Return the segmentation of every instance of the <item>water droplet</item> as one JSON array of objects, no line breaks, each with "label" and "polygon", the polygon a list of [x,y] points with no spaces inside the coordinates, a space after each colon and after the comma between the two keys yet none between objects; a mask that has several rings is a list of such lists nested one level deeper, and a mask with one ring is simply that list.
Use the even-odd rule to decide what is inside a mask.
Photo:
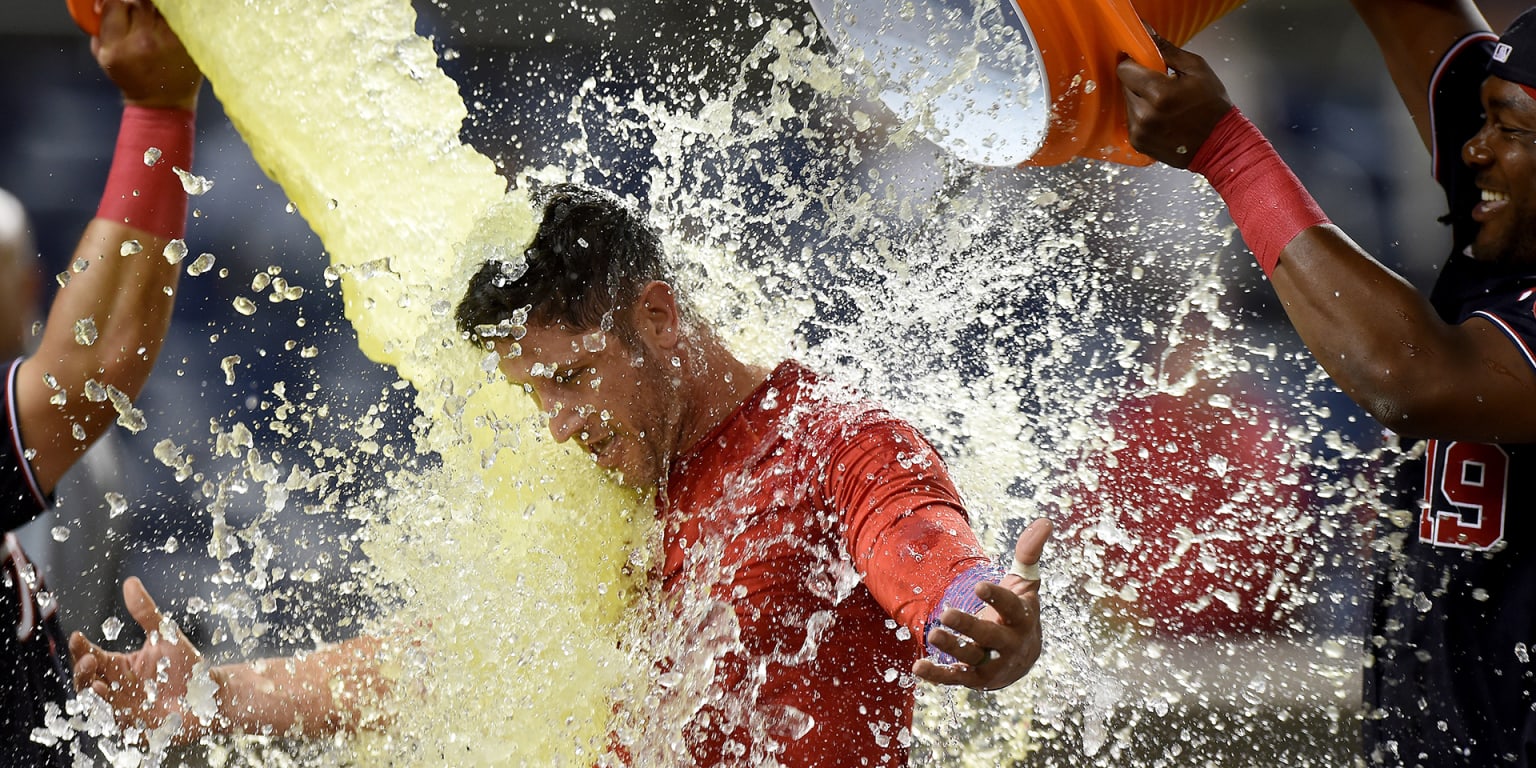
[{"label": "water droplet", "polygon": [[87,400],[91,402],[103,402],[107,400],[108,396],[107,389],[94,379],[88,379],[83,386],[84,394]]},{"label": "water droplet", "polygon": [[163,251],[163,255],[167,262],[171,264],[180,264],[188,253],[188,248],[184,240],[180,239],[173,239],[167,243]]},{"label": "water droplet", "polygon": [[147,427],[147,423],[141,410],[137,409],[127,395],[114,387],[106,386],[107,394],[119,416],[116,423],[133,433],[138,433]]},{"label": "water droplet", "polygon": [[1322,643],[1322,649],[1326,657],[1332,659],[1339,659],[1343,658],[1346,652],[1344,645],[1336,640],[1329,639]]},{"label": "water droplet", "polygon": [[225,356],[221,361],[220,366],[224,373],[226,385],[233,385],[235,382],[235,366],[241,363],[241,357],[238,355]]},{"label": "water droplet", "polygon": [[260,292],[266,289],[272,283],[272,278],[268,273],[262,272],[257,274],[252,278],[251,289],[255,292]]},{"label": "water droplet", "polygon": [[98,339],[98,330],[95,324],[93,317],[87,317],[77,320],[74,324],[74,336],[76,343],[82,346],[89,346],[94,344]]},{"label": "water droplet", "polygon": [[126,499],[121,493],[115,492],[107,492],[104,497],[108,505],[109,516],[114,518],[124,513],[127,509],[128,504]]},{"label": "water droplet", "polygon": [[173,170],[179,178],[184,191],[191,196],[198,196],[206,193],[213,187],[214,182],[204,177],[195,175],[178,167],[173,166]]},{"label": "water droplet", "polygon": [[187,268],[187,273],[192,276],[199,276],[211,270],[215,262],[216,258],[212,253],[201,253]]},{"label": "water droplet", "polygon": [[108,618],[101,623],[101,630],[104,638],[109,641],[115,641],[119,636],[125,624],[118,618],[114,616]]},{"label": "water droplet", "polygon": [[143,245],[136,239],[131,239],[122,242],[120,246],[120,255],[125,257],[135,255],[143,251]]},{"label": "water droplet", "polygon": [[253,315],[257,310],[256,305],[248,298],[241,296],[234,299],[232,303],[235,310],[241,314],[247,316]]},{"label": "water droplet", "polygon": [[61,525],[51,528],[51,535],[53,539],[58,542],[64,542],[68,540],[71,534],[71,530],[66,526]]},{"label": "water droplet", "polygon": [[143,159],[144,164],[149,167],[153,167],[161,158],[163,154],[161,150],[155,147],[150,147],[144,152]]},{"label": "water droplet", "polygon": [[1224,477],[1227,473],[1229,469],[1229,460],[1225,455],[1215,454],[1210,457],[1207,462],[1212,471],[1219,477]]}]

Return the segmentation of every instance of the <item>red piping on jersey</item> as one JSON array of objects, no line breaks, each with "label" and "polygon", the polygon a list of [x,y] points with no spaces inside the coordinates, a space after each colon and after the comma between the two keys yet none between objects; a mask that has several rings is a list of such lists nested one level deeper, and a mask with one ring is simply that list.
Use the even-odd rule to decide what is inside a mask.
[{"label": "red piping on jersey", "polygon": [[1502,319],[1493,314],[1486,311],[1473,312],[1473,317],[1480,317],[1493,323],[1514,342],[1534,371],[1536,371],[1536,355],[1517,332]]}]

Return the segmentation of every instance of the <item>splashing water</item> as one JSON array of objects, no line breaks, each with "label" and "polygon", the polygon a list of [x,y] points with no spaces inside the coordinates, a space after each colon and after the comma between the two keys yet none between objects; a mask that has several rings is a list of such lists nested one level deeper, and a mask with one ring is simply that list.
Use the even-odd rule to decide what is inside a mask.
[{"label": "splashing water", "polygon": [[[370,358],[393,365],[417,393],[420,456],[379,477],[367,497],[339,509],[333,489],[363,465],[344,457],[381,449],[362,428],[356,445],[280,460],[256,450],[245,423],[215,424],[210,456],[240,464],[224,476],[202,475],[192,446],[162,440],[155,453],[183,481],[202,482],[224,579],[250,587],[246,598],[208,607],[239,643],[260,635],[274,543],[262,526],[296,498],[362,522],[372,586],[391,613],[369,630],[405,637],[383,660],[399,695],[381,706],[388,728],[302,754],[312,764],[453,765],[591,765],[600,759],[615,695],[645,701],[655,689],[692,690],[734,640],[734,615],[704,601],[679,625],[638,638],[645,573],[655,534],[647,503],[618,488],[582,457],[549,445],[531,405],[458,339],[448,308],[485,254],[521,245],[531,235],[530,184],[616,174],[590,144],[613,133],[649,157],[644,194],[676,263],[685,296],[747,359],[762,363],[792,354],[884,401],[923,430],[949,461],[983,542],[1002,555],[1027,519],[1048,514],[1064,528],[1046,561],[1046,657],[1025,682],[992,694],[922,688],[912,731],[871,722],[871,737],[911,743],[917,765],[1121,765],[1159,729],[1175,732],[1149,765],[1251,764],[1250,736],[1289,700],[1308,708],[1318,729],[1349,730],[1356,681],[1337,639],[1317,632],[1312,659],[1283,655],[1276,636],[1304,632],[1322,529],[1357,537],[1355,521],[1314,501],[1361,508],[1375,500],[1357,468],[1372,458],[1324,418],[1326,382],[1231,303],[1232,281],[1215,263],[1235,258],[1213,194],[1173,175],[1085,165],[1021,172],[968,169],[943,157],[867,99],[861,78],[824,53],[819,28],[805,15],[754,16],[741,57],[701,85],[687,67],[658,61],[642,87],[616,90],[594,78],[557,97],[576,132],[551,168],[516,168],[511,193],[491,162],[459,141],[466,108],[403,0],[352,0],[324,15],[295,0],[160,0],[254,154],[324,240],[348,313]],[[645,661],[688,644],[699,649],[699,663],[653,681]],[[267,516],[246,525],[229,519],[227,500],[254,487],[263,494]],[[1271,452],[1273,461],[1207,443],[1230,431]],[[211,745],[215,759],[282,751],[284,744]],[[503,120],[520,105],[491,103],[470,116],[470,129]],[[662,709],[640,732],[668,733],[692,713]],[[1194,398],[1215,423],[1164,418]],[[1318,765],[1302,748],[1275,747],[1277,764]],[[773,726],[787,739],[809,726],[788,711]],[[1186,210],[1164,218],[1149,212],[1143,195]],[[1202,508],[1213,476],[1227,505]],[[648,765],[682,762],[662,743]],[[1253,402],[1254,389],[1286,392],[1285,398]],[[214,257],[203,253],[187,272],[206,273]],[[237,551],[257,552],[239,571],[229,558]]]},{"label": "splashing water", "polygon": [[[531,214],[521,194],[508,196],[490,161],[460,143],[457,135],[465,111],[453,83],[439,72],[431,45],[414,33],[415,12],[400,0],[362,0],[339,12],[315,15],[307,3],[167,2],[160,9],[182,37],[258,160],[322,237],[341,281],[346,309],[369,356],[394,365],[418,392],[417,405],[432,421],[418,436],[421,450],[441,456],[440,469],[389,474],[356,516],[373,520],[366,547],[397,606],[391,620],[417,638],[384,664],[400,681],[401,701],[387,705],[394,724],[386,734],[361,738],[355,749],[389,765],[437,765],[446,753],[462,766],[534,757],[549,764],[588,762],[607,731],[607,691],[631,670],[618,651],[616,624],[627,603],[631,553],[642,544],[650,516],[632,514],[641,504],[571,452],[548,447],[526,399],[478,369],[475,352],[459,340],[448,311],[481,255],[466,244],[477,221],[486,220],[497,243],[520,243],[531,234]],[[246,476],[268,488],[269,506],[287,484],[271,464],[251,457]],[[214,487],[215,531],[228,527]],[[254,313],[254,304],[241,296],[240,313]],[[598,584],[610,585],[606,594],[584,594]],[[225,487],[248,482],[243,478],[224,478]],[[267,62],[253,78],[250,62]]]}]

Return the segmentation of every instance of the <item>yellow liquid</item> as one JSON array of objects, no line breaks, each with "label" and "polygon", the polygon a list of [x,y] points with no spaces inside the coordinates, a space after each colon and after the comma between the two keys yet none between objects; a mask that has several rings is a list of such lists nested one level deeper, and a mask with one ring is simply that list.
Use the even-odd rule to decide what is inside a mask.
[{"label": "yellow liquid", "polygon": [[206,75],[227,113],[268,175],[277,181],[321,238],[342,281],[346,312],[370,358],[393,365],[414,387],[430,426],[419,438],[424,448],[441,454],[441,469],[394,477],[371,517],[366,550],[401,604],[396,615],[422,642],[383,661],[398,681],[390,728],[356,739],[364,763],[395,765],[590,765],[607,736],[611,692],[639,671],[616,647],[634,590],[625,563],[644,547],[654,523],[645,503],[601,474],[586,457],[550,444],[526,399],[507,385],[454,330],[451,311],[488,245],[519,249],[532,233],[532,213],[521,191],[507,192],[491,161],[460,142],[458,131],[466,113],[455,84],[438,69],[431,44],[414,33],[415,13],[406,0],[359,0],[322,4],[301,0],[159,0],[157,4]]}]

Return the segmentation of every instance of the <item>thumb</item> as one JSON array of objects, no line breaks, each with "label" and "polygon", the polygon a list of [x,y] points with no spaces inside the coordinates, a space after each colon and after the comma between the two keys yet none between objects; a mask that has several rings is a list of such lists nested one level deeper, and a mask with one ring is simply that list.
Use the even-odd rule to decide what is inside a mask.
[{"label": "thumb", "polygon": [[1170,41],[1153,32],[1152,37],[1168,68],[1174,72],[1181,73],[1191,73],[1204,67],[1204,58],[1181,48]]},{"label": "thumb", "polygon": [[1032,522],[1020,536],[1015,549],[1015,559],[1019,562],[1025,564],[1033,564],[1038,563],[1042,556],[1044,547],[1053,532],[1054,527],[1050,520],[1045,518],[1039,518]]},{"label": "thumb", "polygon": [[161,629],[163,617],[156,604],[138,577],[130,577],[123,582],[123,594],[124,604],[131,616],[148,635],[156,633]]},{"label": "thumb", "polygon": [[[1044,547],[1054,530],[1053,524],[1047,518],[1039,518],[1032,522],[1021,534],[1016,545],[1014,555],[1015,561],[1008,574],[1010,578],[1019,579],[1026,588],[1038,589],[1040,582],[1037,571],[1033,568],[1041,559]],[[1036,571],[1032,573],[1018,573],[1022,566],[1026,572]]]}]

